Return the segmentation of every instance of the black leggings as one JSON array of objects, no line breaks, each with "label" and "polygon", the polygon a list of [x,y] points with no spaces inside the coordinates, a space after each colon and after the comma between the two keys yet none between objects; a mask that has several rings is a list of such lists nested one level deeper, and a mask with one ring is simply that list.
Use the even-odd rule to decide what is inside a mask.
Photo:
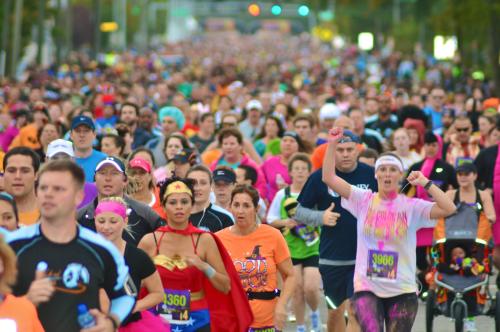
[{"label": "black leggings", "polygon": [[418,309],[418,301],[415,293],[404,294],[393,297],[385,298],[377,297],[374,293],[366,291],[361,291],[354,294],[351,300],[351,305],[358,323],[362,331],[371,332],[383,332],[385,322],[387,332],[407,331],[411,331]]}]

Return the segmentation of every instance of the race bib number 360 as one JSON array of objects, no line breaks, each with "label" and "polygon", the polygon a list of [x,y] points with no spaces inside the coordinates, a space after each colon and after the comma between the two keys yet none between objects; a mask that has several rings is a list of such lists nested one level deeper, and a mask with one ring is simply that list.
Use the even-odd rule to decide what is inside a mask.
[{"label": "race bib number 360", "polygon": [[398,256],[397,252],[377,250],[369,250],[368,255],[368,262],[367,277],[394,280],[394,282],[397,277]]},{"label": "race bib number 360", "polygon": [[180,290],[164,289],[164,297],[163,302],[158,305],[158,313],[171,322],[176,321],[185,321],[189,320],[190,314],[190,290]]}]

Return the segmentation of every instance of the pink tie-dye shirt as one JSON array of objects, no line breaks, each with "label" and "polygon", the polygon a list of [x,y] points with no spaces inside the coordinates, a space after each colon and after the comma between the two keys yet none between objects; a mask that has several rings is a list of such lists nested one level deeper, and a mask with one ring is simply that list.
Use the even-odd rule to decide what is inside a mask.
[{"label": "pink tie-dye shirt", "polygon": [[399,194],[394,200],[382,200],[378,194],[351,185],[351,194],[349,199],[342,198],[342,207],[349,211],[357,220],[357,248],[354,281],[354,292],[370,291],[380,297],[391,297],[406,293],[412,293],[418,291],[415,280],[416,266],[416,231],[423,227],[434,227],[435,220],[430,220],[430,212],[434,203],[420,199],[407,197]]}]

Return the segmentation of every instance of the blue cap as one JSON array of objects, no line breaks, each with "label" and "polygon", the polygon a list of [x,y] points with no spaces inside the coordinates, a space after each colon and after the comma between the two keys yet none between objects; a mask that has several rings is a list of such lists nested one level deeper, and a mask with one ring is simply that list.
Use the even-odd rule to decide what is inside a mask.
[{"label": "blue cap", "polygon": [[343,133],[343,137],[337,142],[340,143],[346,143],[353,142],[359,144],[361,143],[359,136],[358,136],[351,131],[349,130],[344,130]]},{"label": "blue cap", "polygon": [[95,126],[93,121],[90,117],[84,116],[81,115],[81,116],[74,117],[72,120],[71,126],[71,130],[73,130],[79,126],[82,125],[84,125],[88,127],[94,131],[95,130]]}]

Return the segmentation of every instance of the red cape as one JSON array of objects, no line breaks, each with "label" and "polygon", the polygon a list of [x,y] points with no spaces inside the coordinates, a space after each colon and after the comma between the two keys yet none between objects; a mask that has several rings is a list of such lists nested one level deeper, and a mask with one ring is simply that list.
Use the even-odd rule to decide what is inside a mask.
[{"label": "red cape", "polygon": [[173,232],[187,235],[191,234],[206,233],[211,234],[216,243],[219,251],[230,281],[231,290],[227,295],[219,291],[211,284],[208,278],[205,277],[204,288],[210,314],[211,328],[211,332],[247,332],[253,321],[253,316],[246,293],[243,289],[239,276],[227,251],[220,240],[215,234],[201,230],[195,227],[190,223],[188,227],[184,230],[175,230],[167,226],[159,227],[157,231]]}]

